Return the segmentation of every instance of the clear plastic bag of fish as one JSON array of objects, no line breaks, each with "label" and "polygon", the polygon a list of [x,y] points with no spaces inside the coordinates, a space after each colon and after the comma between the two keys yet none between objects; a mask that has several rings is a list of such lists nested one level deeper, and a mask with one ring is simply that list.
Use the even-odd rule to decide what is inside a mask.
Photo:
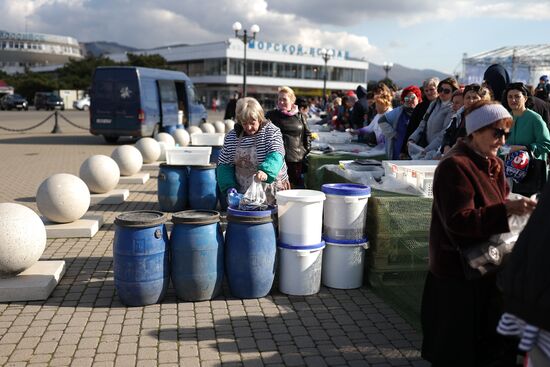
[{"label": "clear plastic bag of fish", "polygon": [[252,211],[266,210],[268,206],[266,198],[266,194],[261,182],[252,179],[252,183],[244,194],[239,204],[239,210]]}]

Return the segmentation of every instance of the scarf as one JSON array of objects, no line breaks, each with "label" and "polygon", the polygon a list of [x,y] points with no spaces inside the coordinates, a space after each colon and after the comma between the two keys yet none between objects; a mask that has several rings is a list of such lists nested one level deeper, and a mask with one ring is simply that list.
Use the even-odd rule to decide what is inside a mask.
[{"label": "scarf", "polygon": [[291,111],[287,111],[281,110],[278,106],[277,108],[280,112],[288,116],[292,116],[296,115],[299,111],[298,110],[298,106],[294,104]]}]

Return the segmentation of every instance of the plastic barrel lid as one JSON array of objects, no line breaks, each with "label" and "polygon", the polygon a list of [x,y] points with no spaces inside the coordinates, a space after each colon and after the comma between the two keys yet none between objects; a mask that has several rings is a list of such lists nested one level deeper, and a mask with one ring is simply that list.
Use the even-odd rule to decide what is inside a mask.
[{"label": "plastic barrel lid", "polygon": [[324,193],[320,191],[307,189],[294,189],[290,190],[277,191],[276,195],[277,202],[287,202],[291,201],[298,202],[307,202],[307,203],[324,201],[326,198]]},{"label": "plastic barrel lid", "polygon": [[230,208],[228,208],[227,211],[227,215],[245,217],[269,217],[272,215],[273,211],[272,209],[268,210],[258,211],[247,211]]},{"label": "plastic barrel lid", "polygon": [[281,248],[293,250],[312,250],[321,249],[325,247],[325,243],[323,240],[321,243],[310,245],[296,246],[298,245],[291,245],[280,242],[278,242],[277,246]]},{"label": "plastic barrel lid", "polygon": [[218,166],[217,165],[216,163],[209,163],[211,164],[204,165],[190,166],[191,169],[203,169],[201,170],[210,169],[214,169]]},{"label": "plastic barrel lid", "polygon": [[172,222],[175,224],[208,224],[215,223],[220,221],[220,216],[219,212],[211,210],[188,210],[186,211],[177,212],[172,214]]},{"label": "plastic barrel lid", "polygon": [[326,236],[323,236],[324,241],[329,244],[332,244],[346,246],[346,245],[353,246],[362,245],[366,243],[368,243],[368,237],[360,238],[362,239],[332,239]]},{"label": "plastic barrel lid", "polygon": [[187,165],[170,164],[166,163],[160,163],[159,167],[165,167],[169,168],[170,167],[178,167],[176,168],[183,167],[187,167]]},{"label": "plastic barrel lid", "polygon": [[115,219],[114,223],[117,225],[127,227],[138,227],[142,228],[153,227],[165,223],[167,219],[167,214],[157,211],[152,211],[145,210],[141,211],[135,211],[122,213],[118,215]]},{"label": "plastic barrel lid", "polygon": [[332,184],[323,184],[320,190],[326,194],[346,196],[370,196],[371,192],[370,186],[362,185],[358,184],[338,183]]}]

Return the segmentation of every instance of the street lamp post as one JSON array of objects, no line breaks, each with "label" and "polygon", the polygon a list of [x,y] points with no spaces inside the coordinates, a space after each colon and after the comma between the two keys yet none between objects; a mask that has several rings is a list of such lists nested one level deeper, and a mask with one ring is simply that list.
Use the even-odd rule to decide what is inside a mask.
[{"label": "street lamp post", "polygon": [[387,81],[389,73],[389,72],[392,68],[393,67],[393,63],[391,62],[384,62],[383,67],[384,72],[385,70],[385,78]]},{"label": "street lamp post", "polygon": [[333,55],[333,50],[331,49],[328,50],[324,48],[321,51],[321,55],[324,61],[324,65],[323,86],[323,94],[322,98],[324,107],[326,108],[326,101],[327,103],[326,96],[326,85],[328,76],[327,65],[328,61]]},{"label": "street lamp post", "polygon": [[242,28],[241,22],[236,22],[231,26],[235,33],[235,37],[243,41],[244,45],[243,71],[243,97],[247,97],[246,87],[247,65],[247,46],[250,39],[254,40],[257,34],[260,30],[259,25],[255,24],[251,26],[250,31],[253,35],[249,36],[246,29],[244,29],[242,34],[239,34]]}]

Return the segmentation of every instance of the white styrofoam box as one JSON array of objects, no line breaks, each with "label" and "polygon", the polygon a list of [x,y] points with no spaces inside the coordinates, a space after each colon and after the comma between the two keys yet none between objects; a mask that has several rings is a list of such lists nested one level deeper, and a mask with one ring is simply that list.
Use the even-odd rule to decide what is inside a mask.
[{"label": "white styrofoam box", "polygon": [[433,171],[437,165],[439,161],[437,160],[383,160],[382,163],[386,176],[392,176],[399,179],[403,178],[403,173],[406,168],[412,168],[420,166],[434,166]]},{"label": "white styrofoam box", "polygon": [[331,132],[317,132],[318,137],[319,138],[315,140],[320,143],[335,144],[341,144],[350,143],[353,137],[350,133],[346,132],[341,132],[333,131]]},{"label": "white styrofoam box", "polygon": [[201,134],[193,134],[191,137],[191,145],[210,146],[222,146],[224,141],[225,133],[203,133]]},{"label": "white styrofoam box", "polygon": [[385,175],[395,177],[397,180],[405,182],[414,186],[420,189],[428,196],[432,196],[432,187],[435,170],[439,161],[435,160],[400,160],[396,161],[381,161],[385,171]]},{"label": "white styrofoam box", "polygon": [[182,147],[166,148],[166,163],[174,165],[208,165],[209,163],[211,151],[212,148],[210,146],[202,147],[197,147],[185,146],[187,147]]}]

